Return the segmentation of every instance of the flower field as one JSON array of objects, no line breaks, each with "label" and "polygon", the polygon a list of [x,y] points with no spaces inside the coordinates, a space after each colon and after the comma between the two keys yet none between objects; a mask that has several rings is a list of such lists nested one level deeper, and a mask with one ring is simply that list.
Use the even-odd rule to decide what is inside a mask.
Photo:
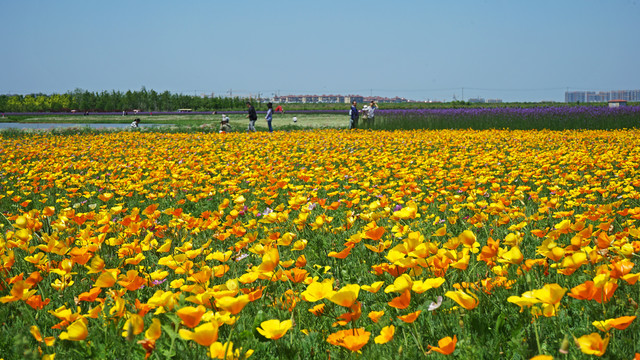
[{"label": "flower field", "polygon": [[640,231],[640,154],[638,130],[588,130],[554,131],[512,130],[366,131],[322,130],[245,134],[133,132],[115,132],[64,136],[45,133],[0,138],[0,358],[9,359],[145,359],[182,358],[321,359],[510,358],[640,358],[640,324],[638,320]]},{"label": "flower field", "polygon": [[602,106],[516,107],[453,108],[380,110],[376,112],[377,116],[375,124],[368,125],[372,128],[386,130],[439,129],[476,129],[549,130],[606,130],[630,128],[636,128],[640,122],[640,105],[611,108]]}]

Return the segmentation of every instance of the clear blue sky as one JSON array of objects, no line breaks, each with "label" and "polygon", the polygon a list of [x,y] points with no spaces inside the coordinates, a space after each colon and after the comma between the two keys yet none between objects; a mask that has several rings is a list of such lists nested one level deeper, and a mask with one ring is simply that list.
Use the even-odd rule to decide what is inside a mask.
[{"label": "clear blue sky", "polygon": [[228,1],[196,1],[128,0],[90,1],[0,0],[1,38],[0,45],[0,94],[63,93],[79,88],[94,91],[151,89],[186,94],[247,95],[298,94],[351,94],[406,97],[411,99],[447,101],[471,97],[498,98],[508,101],[564,100],[565,90],[601,90],[640,89],[640,0],[537,0],[367,1],[242,0]]}]

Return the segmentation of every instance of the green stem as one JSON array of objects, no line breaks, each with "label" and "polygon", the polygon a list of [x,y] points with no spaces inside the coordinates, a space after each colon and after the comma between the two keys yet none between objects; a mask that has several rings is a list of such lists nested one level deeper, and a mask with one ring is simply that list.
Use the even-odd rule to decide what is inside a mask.
[{"label": "green stem", "polygon": [[417,335],[418,337],[417,329],[414,321],[412,324],[413,333],[412,334],[416,343],[424,355],[426,355],[426,352],[420,341],[418,341]]},{"label": "green stem", "polygon": [[541,346],[539,334],[538,329],[537,322],[534,315],[533,322],[534,332],[535,334],[538,351],[538,354],[541,354]]},{"label": "green stem", "polygon": [[173,352],[174,345],[175,343],[175,339],[179,336],[176,334],[178,334],[180,323],[178,320],[175,324],[174,332],[176,335],[177,336],[172,336],[171,343],[169,351],[170,354],[174,353]]}]

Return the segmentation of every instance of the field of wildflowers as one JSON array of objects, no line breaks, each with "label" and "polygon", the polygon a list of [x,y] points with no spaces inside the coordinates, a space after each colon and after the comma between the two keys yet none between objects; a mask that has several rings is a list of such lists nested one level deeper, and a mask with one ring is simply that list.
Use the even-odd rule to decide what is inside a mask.
[{"label": "field of wildflowers", "polygon": [[582,129],[601,130],[632,128],[640,127],[640,105],[615,108],[610,108],[606,106],[551,106],[525,107],[447,108],[380,110],[376,112],[376,123],[367,127],[378,129],[391,130],[405,129],[477,129],[558,130]]},{"label": "field of wildflowers", "polygon": [[321,130],[247,134],[128,132],[70,135],[43,133],[0,138],[0,358],[71,359],[252,358],[256,359],[349,358],[411,359],[425,357],[551,359],[602,357],[620,359],[640,358],[640,326],[638,321],[640,229],[640,150],[637,145],[639,130],[526,131],[522,130],[361,131]]}]

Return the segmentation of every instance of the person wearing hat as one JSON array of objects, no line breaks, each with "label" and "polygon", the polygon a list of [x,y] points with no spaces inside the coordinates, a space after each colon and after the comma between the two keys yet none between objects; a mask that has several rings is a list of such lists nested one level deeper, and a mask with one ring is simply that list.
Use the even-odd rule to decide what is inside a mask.
[{"label": "person wearing hat", "polygon": [[227,133],[232,131],[232,129],[229,123],[229,117],[224,114],[222,114],[222,118],[219,132],[222,133]]}]

